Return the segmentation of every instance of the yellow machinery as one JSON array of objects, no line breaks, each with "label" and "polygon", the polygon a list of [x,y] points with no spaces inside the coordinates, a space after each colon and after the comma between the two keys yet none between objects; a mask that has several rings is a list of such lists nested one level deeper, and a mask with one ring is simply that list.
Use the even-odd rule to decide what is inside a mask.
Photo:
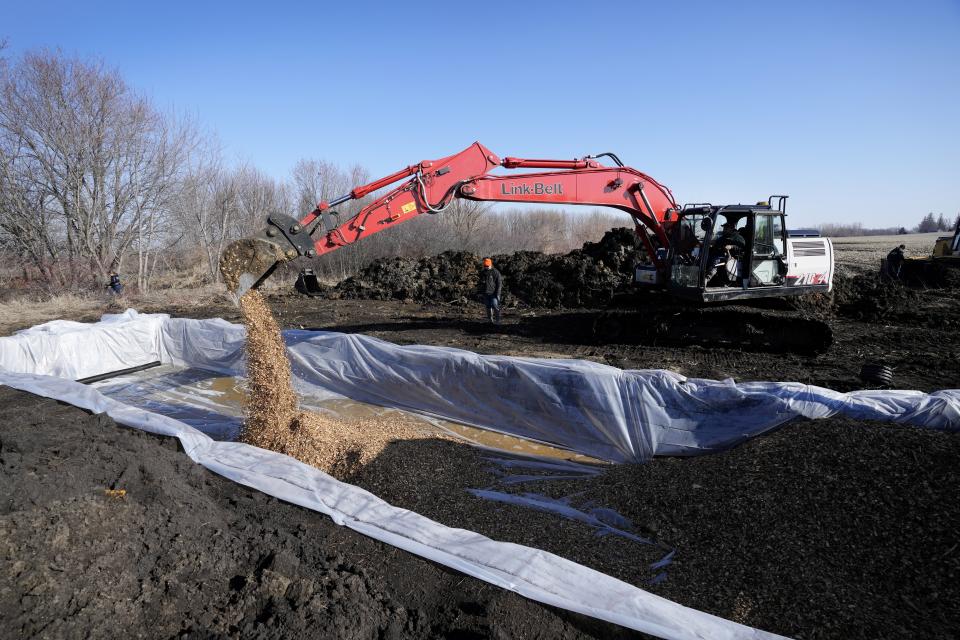
[{"label": "yellow machinery", "polygon": [[956,280],[946,272],[953,268],[960,268],[960,217],[957,218],[953,235],[943,236],[937,238],[931,255],[920,257],[908,257],[898,262],[891,262],[889,257],[881,260],[880,274],[883,279],[898,280],[912,285],[943,286],[945,282]]},{"label": "yellow machinery", "polygon": [[934,247],[932,256],[934,260],[945,259],[951,263],[956,262],[960,262],[960,217],[958,217],[953,235],[951,236],[942,236],[937,239]]}]

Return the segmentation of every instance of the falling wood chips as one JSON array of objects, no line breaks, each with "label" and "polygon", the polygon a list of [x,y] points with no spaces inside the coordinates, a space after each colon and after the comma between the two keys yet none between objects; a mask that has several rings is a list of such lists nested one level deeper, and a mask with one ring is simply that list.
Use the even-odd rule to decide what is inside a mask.
[{"label": "falling wood chips", "polygon": [[411,419],[398,414],[380,418],[353,420],[340,420],[310,412],[300,411],[297,397],[292,386],[291,369],[279,327],[263,297],[257,290],[251,290],[241,297],[240,307],[247,334],[246,348],[249,395],[246,422],[239,439],[249,444],[288,455],[340,478],[350,477],[377,457],[392,441],[443,437],[434,432],[428,432]]}]

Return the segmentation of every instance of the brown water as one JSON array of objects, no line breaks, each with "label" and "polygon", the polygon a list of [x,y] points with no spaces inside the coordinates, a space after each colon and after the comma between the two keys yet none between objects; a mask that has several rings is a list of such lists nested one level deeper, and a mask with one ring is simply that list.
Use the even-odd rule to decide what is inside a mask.
[{"label": "brown water", "polygon": [[[514,454],[536,456],[555,459],[567,459],[582,462],[600,462],[587,456],[527,439],[450,421],[426,418],[394,409],[381,407],[348,399],[322,399],[309,396],[300,397],[300,407],[311,412],[320,412],[331,417],[347,421],[357,421],[388,418],[392,415],[401,415],[417,424],[420,429],[427,433],[439,435],[451,435],[458,439],[477,445]],[[223,415],[241,415],[247,405],[248,397],[243,378],[225,376],[207,378],[178,387],[167,392],[154,392],[157,399],[173,401],[194,395],[205,397],[207,405],[220,405]]]},{"label": "brown water", "polygon": [[546,444],[453,422],[427,418],[404,411],[380,407],[350,400],[298,396],[293,390],[290,366],[278,324],[259,292],[251,291],[241,299],[241,309],[248,334],[246,345],[248,377],[216,376],[202,370],[162,367],[98,385],[104,393],[121,401],[182,420],[217,439],[234,439],[287,454],[339,476],[349,475],[372,460],[393,441],[432,438],[448,438],[507,453],[586,462],[598,462],[588,457]]},{"label": "brown water", "polygon": [[204,389],[216,392],[222,400],[223,404],[234,405],[241,409],[245,409],[247,404],[247,394],[244,388],[244,380],[234,377],[214,377],[200,383]]}]

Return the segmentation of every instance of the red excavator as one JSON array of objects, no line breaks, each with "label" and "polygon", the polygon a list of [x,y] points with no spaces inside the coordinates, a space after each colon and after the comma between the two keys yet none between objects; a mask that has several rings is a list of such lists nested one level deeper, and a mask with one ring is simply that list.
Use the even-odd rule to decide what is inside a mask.
[{"label": "red excavator", "polygon": [[[805,232],[802,238],[790,238],[785,223],[787,196],[773,196],[755,205],[727,205],[695,204],[678,207],[670,190],[646,174],[626,166],[612,152],[571,160],[500,158],[478,142],[459,153],[433,161],[424,161],[360,187],[334,200],[320,202],[314,210],[299,220],[283,215],[271,215],[261,233],[228,246],[220,260],[229,287],[238,297],[267,278],[279,264],[301,256],[315,258],[424,214],[440,214],[456,197],[484,201],[565,204],[614,207],[630,215],[645,249],[646,259],[635,267],[635,282],[641,286],[664,289],[679,297],[707,301],[788,296],[831,291],[834,267],[833,248],[830,241]],[[341,222],[334,208],[347,201],[358,199],[404,179],[403,183],[368,204],[348,220]],[[490,175],[498,167],[509,169],[542,169],[546,171],[503,175]],[[615,166],[601,165],[599,158],[608,158]]]}]

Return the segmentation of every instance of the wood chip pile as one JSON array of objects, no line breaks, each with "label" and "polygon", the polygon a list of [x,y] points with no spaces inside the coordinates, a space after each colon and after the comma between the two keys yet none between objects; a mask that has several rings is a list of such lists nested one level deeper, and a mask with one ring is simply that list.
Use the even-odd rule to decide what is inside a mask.
[{"label": "wood chip pile", "polygon": [[291,368],[278,324],[261,294],[252,289],[240,299],[243,321],[247,330],[246,354],[249,398],[245,426],[239,439],[243,442],[282,453],[314,466],[341,479],[350,477],[376,458],[393,441],[441,437],[426,430],[412,419],[399,416],[353,420],[340,420],[316,413],[301,411],[292,384]]}]

